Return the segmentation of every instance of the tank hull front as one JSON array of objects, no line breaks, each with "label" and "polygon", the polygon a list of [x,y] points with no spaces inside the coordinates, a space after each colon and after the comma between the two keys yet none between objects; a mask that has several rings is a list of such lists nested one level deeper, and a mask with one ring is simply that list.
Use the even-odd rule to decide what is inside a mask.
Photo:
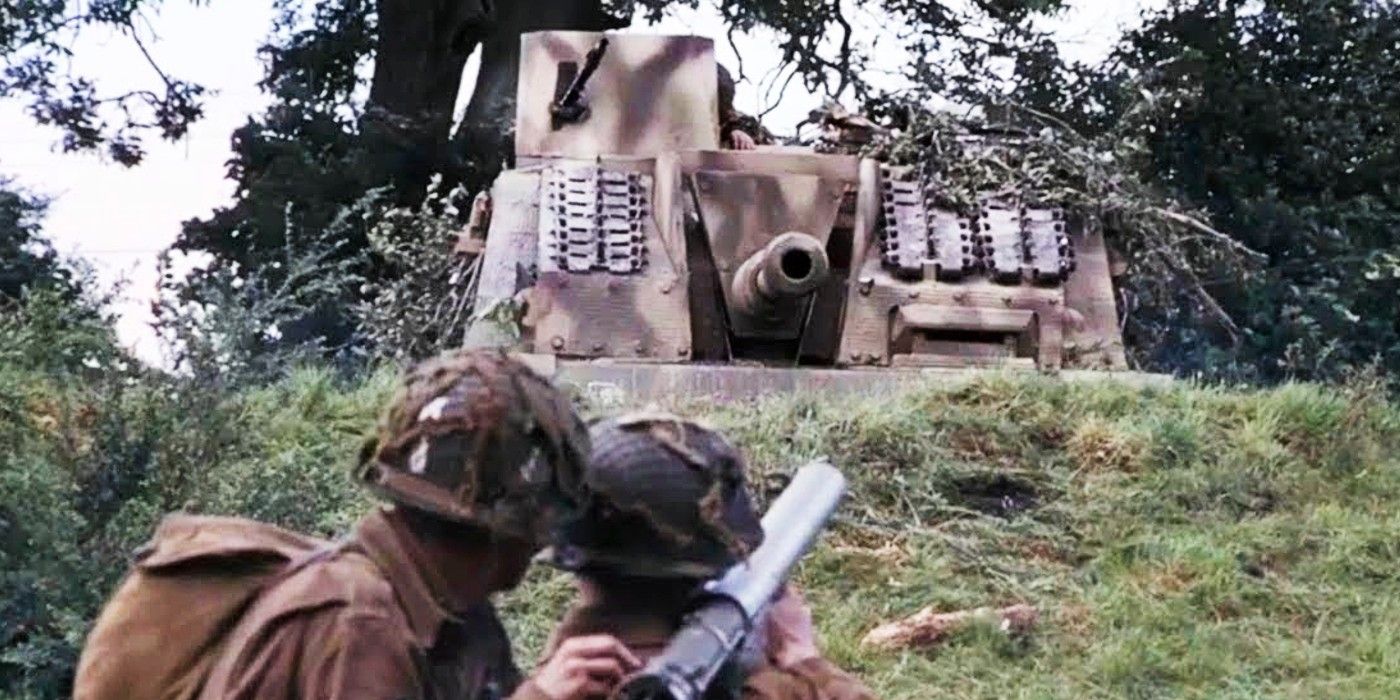
[{"label": "tank hull front", "polygon": [[689,363],[653,363],[601,360],[569,360],[541,354],[523,354],[522,358],[542,374],[562,384],[572,386],[593,400],[604,404],[684,398],[707,398],[720,401],[749,399],[770,395],[878,395],[924,383],[936,385],[956,385],[998,372],[1020,376],[1048,376],[1060,381],[1077,382],[1115,382],[1138,386],[1166,386],[1174,380],[1168,375],[1125,371],[1065,370],[1049,375],[1031,370],[1008,368],[886,368],[852,369],[764,367]]},{"label": "tank hull front", "polygon": [[951,381],[986,371],[1039,371],[1061,377],[1125,378],[1136,382],[1147,376],[1129,373],[1108,246],[1097,219],[1062,209],[1048,192],[995,190],[955,203],[923,167],[792,147],[721,150],[714,43],[702,38],[540,31],[524,36],[517,103],[515,168],[499,175],[488,195],[478,198],[462,241],[464,293],[474,299],[473,316],[461,336],[464,347],[515,347],[540,357],[551,375],[605,392],[650,399],[681,394],[744,398],[774,392],[880,392],[918,380]]}]

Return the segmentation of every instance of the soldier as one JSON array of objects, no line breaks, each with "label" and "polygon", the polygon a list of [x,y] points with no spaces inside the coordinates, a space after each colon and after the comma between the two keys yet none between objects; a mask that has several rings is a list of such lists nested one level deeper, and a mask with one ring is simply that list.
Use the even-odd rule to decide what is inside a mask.
[{"label": "soldier", "polygon": [[[415,369],[382,420],[379,439],[362,470],[363,481],[395,504],[361,520],[345,553],[302,570],[266,593],[240,622],[205,688],[204,698],[477,698],[489,679],[484,659],[472,654],[480,640],[501,637],[497,631],[471,628],[458,615],[478,609],[489,594],[517,587],[550,524],[550,514],[569,510],[582,501],[581,472],[589,442],[566,397],[521,364],[496,352],[456,355]],[[614,639],[595,635],[575,644],[516,691],[515,697],[563,700],[583,697],[635,667],[638,660]]]},{"label": "soldier", "polygon": [[[594,499],[576,520],[564,523],[553,546],[541,557],[575,575],[577,598],[547,643],[547,665],[573,640],[599,634],[614,635],[643,661],[660,652],[678,628],[687,604],[699,585],[742,559],[763,540],[762,528],[746,490],[743,457],[715,431],[670,414],[640,413],[602,422],[591,429],[594,448],[585,480]],[[741,659],[723,672],[708,697],[756,700],[873,700],[868,688],[820,656],[808,608],[791,587],[775,603]]]},{"label": "soldier", "polygon": [[722,65],[716,64],[718,76],[718,94],[721,142],[725,147],[735,150],[753,150],[758,145],[767,145],[774,142],[773,135],[763,127],[755,117],[737,111],[734,106],[736,84],[728,70]]},{"label": "soldier", "polygon": [[[157,610],[174,606],[214,609],[217,598],[238,585],[249,559],[307,539],[257,522],[177,516],[173,521],[187,530],[179,537],[156,537],[154,549],[104,611],[79,667],[76,697],[265,698],[485,698],[510,693],[523,700],[577,700],[608,686],[637,666],[637,659],[612,637],[589,636],[565,647],[531,679],[521,684],[504,633],[486,597],[516,587],[557,516],[584,503],[583,466],[590,448],[587,432],[565,396],[520,363],[497,351],[447,355],[413,369],[382,419],[377,439],[364,452],[360,478],[392,503],[366,515],[346,540],[301,560],[257,590],[218,636],[195,640],[187,630],[201,626],[199,610]],[[211,560],[225,562],[207,573],[164,572],[151,563],[183,548],[187,567]]]},{"label": "soldier", "polygon": [[821,137],[816,146],[816,151],[824,153],[840,153],[860,155],[864,151],[883,142],[890,135],[887,130],[862,115],[851,112],[835,101],[827,99],[821,109],[811,111],[805,123],[814,123],[822,129]]}]

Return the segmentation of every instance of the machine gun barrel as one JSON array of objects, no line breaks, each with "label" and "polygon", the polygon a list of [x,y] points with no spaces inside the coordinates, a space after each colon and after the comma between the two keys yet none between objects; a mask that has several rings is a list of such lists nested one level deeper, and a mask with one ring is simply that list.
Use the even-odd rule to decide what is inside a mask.
[{"label": "machine gun barrel", "polygon": [[552,115],[556,122],[556,127],[559,122],[575,122],[581,119],[588,109],[583,102],[583,92],[588,82],[598,67],[609,45],[609,40],[604,36],[586,55],[582,66],[564,93],[551,108]]},{"label": "machine gun barrel", "polygon": [[783,309],[785,302],[801,299],[814,291],[824,283],[829,275],[830,265],[823,245],[814,236],[799,232],[787,232],[776,237],[770,243],[743,262],[736,273],[733,282],[733,297],[739,310],[749,315],[762,318]]},{"label": "machine gun barrel", "polygon": [[813,461],[800,469],[784,492],[773,503],[761,521],[765,535],[763,543],[747,558],[707,585],[683,625],[660,654],[652,658],[642,670],[624,682],[613,695],[617,700],[699,700],[725,663],[736,653],[784,582],[795,563],[811,548],[834,512],[847,487],[844,476],[833,466],[823,461]]}]

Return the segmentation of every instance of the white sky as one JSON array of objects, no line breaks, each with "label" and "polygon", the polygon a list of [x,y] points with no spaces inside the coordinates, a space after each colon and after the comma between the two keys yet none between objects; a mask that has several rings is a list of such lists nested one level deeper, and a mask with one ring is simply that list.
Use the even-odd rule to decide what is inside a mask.
[{"label": "white sky", "polygon": [[[231,132],[267,104],[255,85],[262,72],[255,52],[271,27],[271,0],[225,0],[200,8],[184,2],[165,3],[149,20],[156,39],[148,45],[168,72],[216,91],[205,103],[206,114],[179,143],[149,142],[147,159],[135,169],[124,169],[95,156],[60,153],[57,132],[37,126],[23,113],[22,103],[0,101],[0,174],[13,176],[20,185],[54,198],[44,229],[60,252],[80,255],[93,263],[103,284],[126,283],[117,310],[119,337],[146,361],[161,363],[159,346],[150,328],[149,306],[156,288],[155,256],[175,239],[183,220],[203,216],[231,199],[232,183],[224,179]],[[1091,61],[1105,55],[1124,26],[1131,26],[1141,6],[1161,6],[1161,0],[1072,0],[1072,8],[1046,24],[1055,31],[1068,56]],[[89,32],[74,49],[74,69],[93,78],[107,91],[123,90],[149,83],[154,77],[128,38]],[[739,64],[714,13],[688,10],[658,26],[642,28],[645,32],[698,34],[716,38],[717,58],[733,70]],[[771,40],[761,36],[737,38],[747,75],[755,79],[773,68],[779,58]],[[797,80],[785,99],[765,121],[784,131],[821,102],[803,94]],[[736,100],[740,108],[751,112],[763,103],[756,85],[740,83]],[[473,61],[463,82],[469,90],[475,66]]]}]

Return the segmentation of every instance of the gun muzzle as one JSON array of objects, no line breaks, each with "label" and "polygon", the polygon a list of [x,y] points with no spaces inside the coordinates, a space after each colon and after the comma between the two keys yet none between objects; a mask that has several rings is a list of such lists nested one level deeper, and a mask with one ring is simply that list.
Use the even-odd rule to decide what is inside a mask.
[{"label": "gun muzzle", "polygon": [[801,468],[762,518],[765,540],[746,560],[730,568],[725,574],[708,585],[678,632],[659,655],[652,658],[642,670],[625,681],[614,693],[614,700],[699,700],[726,662],[733,657],[798,560],[811,548],[845,493],[846,479],[834,466],[818,460]]},{"label": "gun muzzle", "polygon": [[785,301],[800,299],[810,294],[823,284],[829,275],[830,267],[823,245],[815,237],[799,232],[788,232],[780,235],[741,264],[733,280],[733,297],[739,310],[751,316],[763,317],[780,310]]}]

